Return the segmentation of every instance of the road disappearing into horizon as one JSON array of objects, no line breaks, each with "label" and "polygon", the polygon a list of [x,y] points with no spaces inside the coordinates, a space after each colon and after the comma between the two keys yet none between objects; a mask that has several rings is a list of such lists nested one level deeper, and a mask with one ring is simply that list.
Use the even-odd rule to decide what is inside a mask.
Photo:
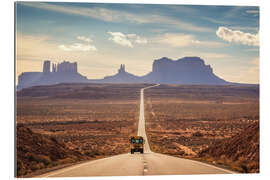
[{"label": "road disappearing into horizon", "polygon": [[38,176],[39,177],[79,177],[102,176],[126,176],[149,175],[161,175],[202,174],[230,174],[234,173],[234,172],[211,165],[196,161],[171,156],[152,152],[149,145],[145,129],[144,102],[144,90],[158,86],[160,85],[158,84],[140,89],[140,108],[139,112],[138,135],[144,137],[145,141],[144,154],[137,153],[133,154],[128,153],[114,156],[97,160],[90,161],[76,165],[57,170]]}]

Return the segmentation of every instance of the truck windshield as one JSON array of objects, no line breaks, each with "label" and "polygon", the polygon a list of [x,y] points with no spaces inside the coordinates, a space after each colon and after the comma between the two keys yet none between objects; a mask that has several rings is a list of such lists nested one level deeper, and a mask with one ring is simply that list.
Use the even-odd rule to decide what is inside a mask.
[{"label": "truck windshield", "polygon": [[143,139],[132,139],[131,141],[132,143],[136,143],[140,144],[143,143]]}]

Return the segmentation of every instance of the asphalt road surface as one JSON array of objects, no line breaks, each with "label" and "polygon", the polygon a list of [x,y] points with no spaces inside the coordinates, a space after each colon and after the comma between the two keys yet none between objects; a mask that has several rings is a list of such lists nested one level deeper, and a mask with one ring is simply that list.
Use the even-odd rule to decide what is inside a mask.
[{"label": "asphalt road surface", "polygon": [[161,154],[152,152],[150,149],[145,130],[144,102],[144,89],[152,88],[159,85],[155,85],[141,89],[140,96],[140,111],[138,129],[138,135],[143,136],[145,140],[144,154],[134,153],[136,154],[123,154],[101,159],[87,162],[65,168],[50,172],[37,177],[78,177],[101,176],[125,176],[148,175],[169,175],[192,174],[230,174],[235,172],[224,169],[203,163],[196,161],[179,158]]}]

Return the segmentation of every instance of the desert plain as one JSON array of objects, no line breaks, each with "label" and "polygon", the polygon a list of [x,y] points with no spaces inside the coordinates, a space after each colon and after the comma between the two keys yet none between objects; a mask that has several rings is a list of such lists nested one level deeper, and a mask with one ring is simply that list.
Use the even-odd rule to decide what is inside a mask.
[{"label": "desert plain", "polygon": [[[27,88],[17,92],[16,104],[17,148],[17,176],[27,176],[61,166],[130,152],[129,145],[129,136],[137,134],[139,110],[140,89],[154,84],[89,84],[80,83],[76,84],[62,84],[46,86],[38,86]],[[189,158],[217,165],[240,172],[259,172],[259,129],[253,128],[259,124],[259,85],[237,85],[219,86],[207,85],[161,85],[150,89],[145,90],[145,109],[146,131],[150,145],[152,151],[183,158]],[[226,148],[233,142],[238,142],[230,152]],[[247,140],[251,137],[242,136],[247,130],[252,136],[252,140]],[[58,146],[62,148],[47,151],[47,147]],[[67,154],[65,155],[54,155],[59,150],[58,154]],[[30,137],[36,137],[35,141]],[[29,137],[27,140],[22,137]]]}]

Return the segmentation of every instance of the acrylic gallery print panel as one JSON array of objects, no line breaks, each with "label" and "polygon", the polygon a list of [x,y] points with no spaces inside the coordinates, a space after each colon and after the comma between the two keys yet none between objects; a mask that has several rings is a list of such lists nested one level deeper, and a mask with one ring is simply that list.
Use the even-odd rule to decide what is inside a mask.
[{"label": "acrylic gallery print panel", "polygon": [[16,124],[15,173],[17,177],[70,177],[163,175],[259,173],[259,6],[219,6],[185,5],[132,4],[43,2],[15,2],[16,26]]}]

